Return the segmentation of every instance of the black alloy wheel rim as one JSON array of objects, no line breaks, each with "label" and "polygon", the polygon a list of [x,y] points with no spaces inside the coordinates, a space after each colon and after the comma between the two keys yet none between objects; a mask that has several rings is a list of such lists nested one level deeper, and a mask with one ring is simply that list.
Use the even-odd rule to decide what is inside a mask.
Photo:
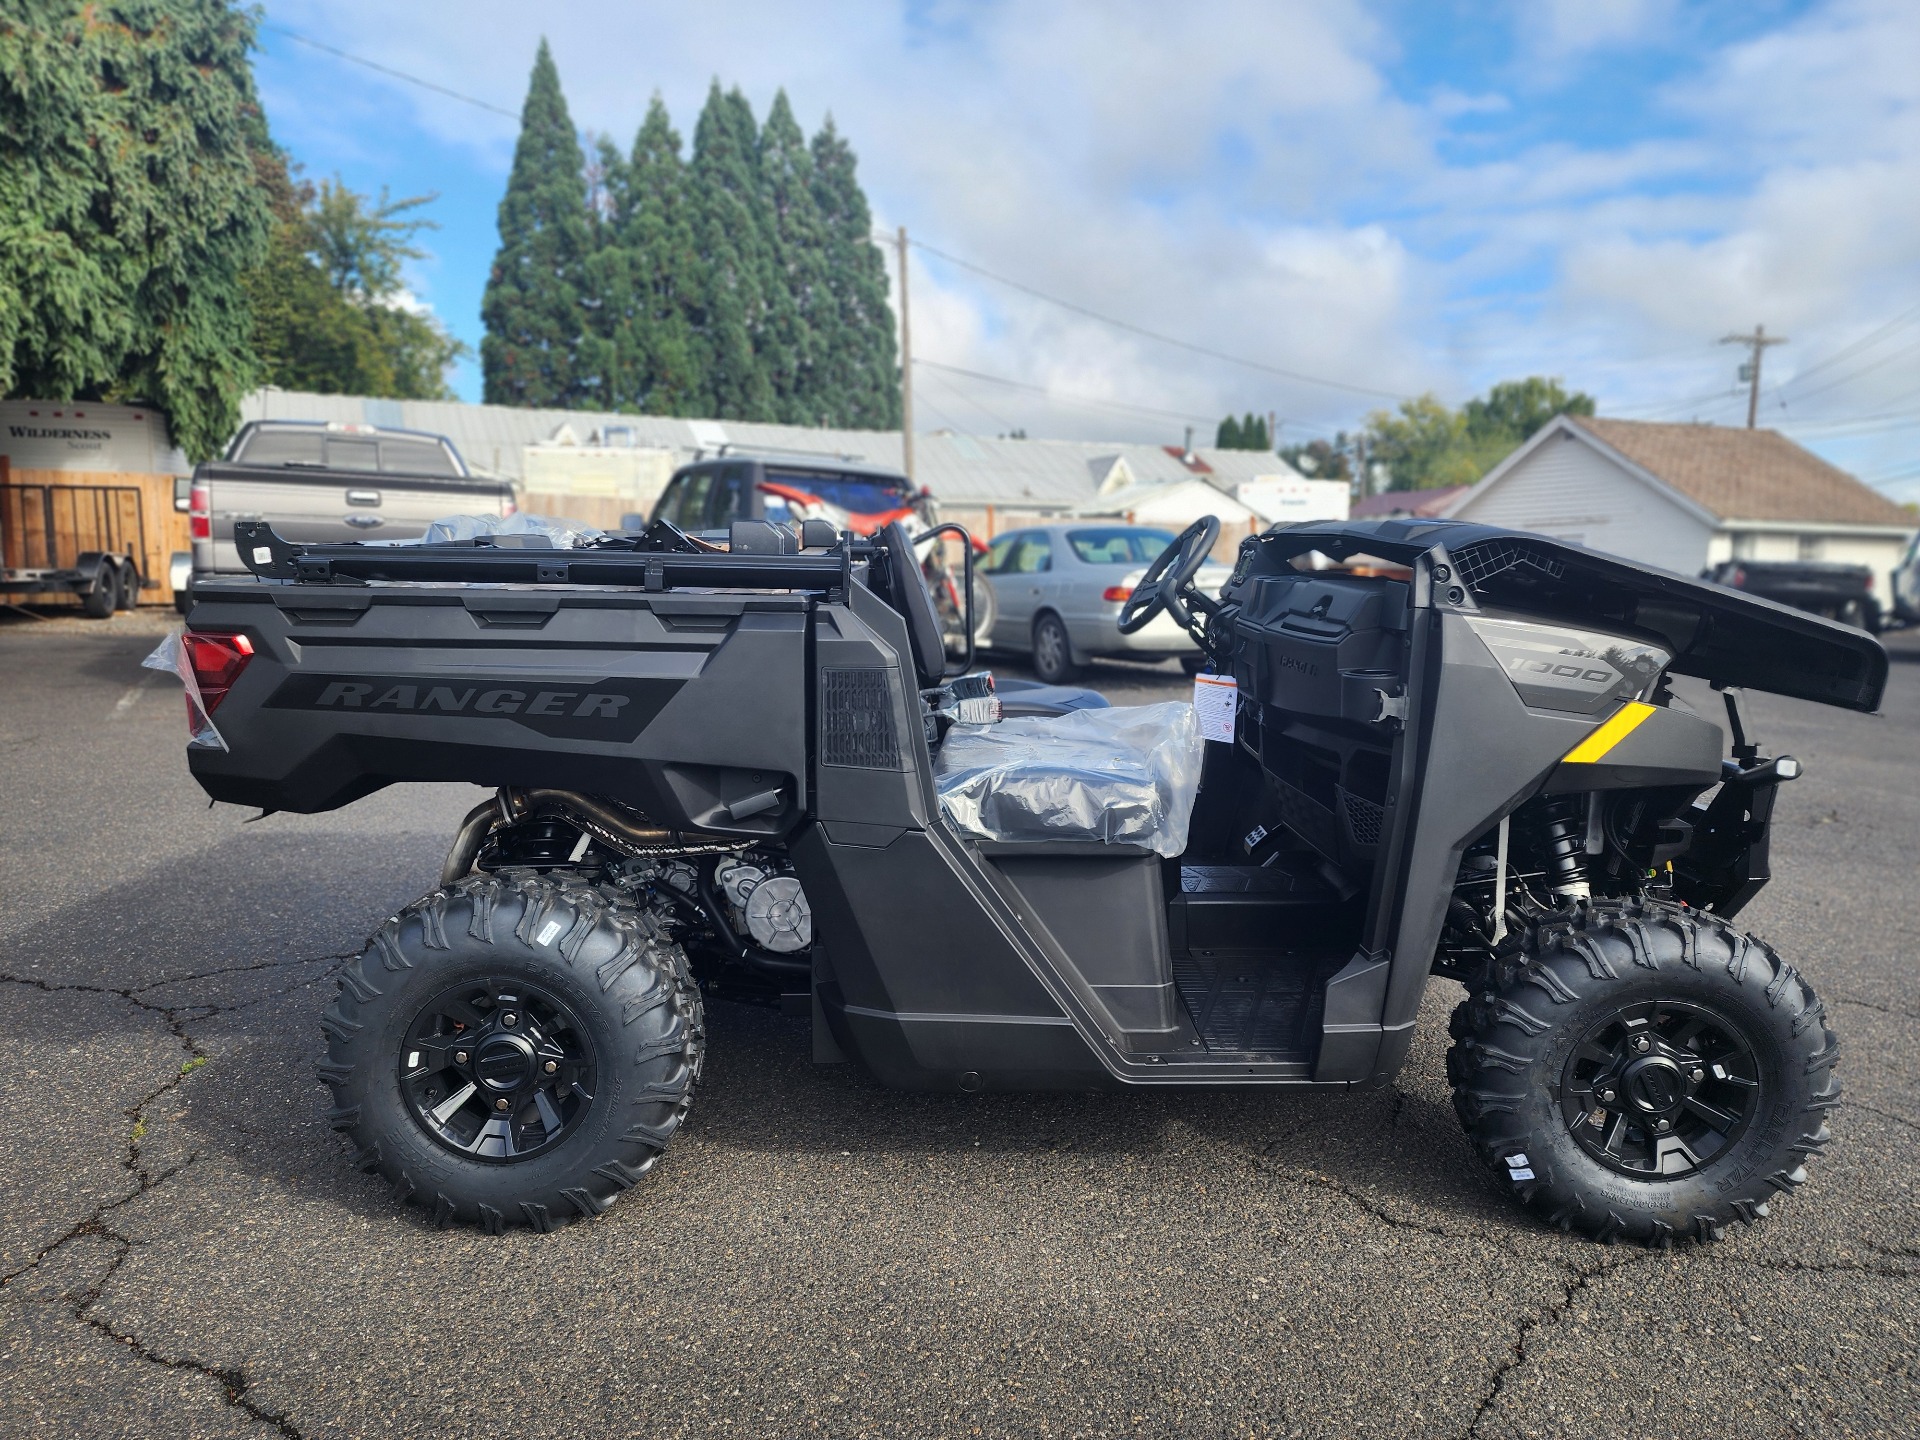
[{"label": "black alloy wheel rim", "polygon": [[1653,1000],[1620,1007],[1590,1027],[1566,1060],[1559,1096],[1563,1119],[1582,1150],[1610,1169],[1638,1180],[1665,1180],[1700,1172],[1730,1151],[1761,1107],[1765,1089],[1757,1057],[1737,1025],[1710,1007],[1692,1002]]},{"label": "black alloy wheel rim", "polygon": [[498,1164],[519,1163],[552,1149],[576,1129],[592,1107],[597,1080],[597,1064],[592,1040],[571,1007],[541,986],[512,977],[486,977],[444,989],[423,1007],[409,1028],[399,1056],[399,1085],[411,1116],[437,1143],[471,1159]]}]

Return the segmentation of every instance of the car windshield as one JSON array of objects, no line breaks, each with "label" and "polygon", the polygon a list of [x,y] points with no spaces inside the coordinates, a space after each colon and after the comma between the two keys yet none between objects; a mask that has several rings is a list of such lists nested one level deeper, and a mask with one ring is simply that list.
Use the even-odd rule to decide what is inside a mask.
[{"label": "car windshield", "polygon": [[763,471],[767,481],[805,491],[842,510],[855,514],[879,514],[910,508],[913,501],[913,490],[907,480],[883,476],[860,476],[779,469],[769,466]]},{"label": "car windshield", "polygon": [[1175,537],[1167,532],[1135,526],[1069,531],[1067,540],[1078,560],[1089,565],[1133,565],[1151,562],[1162,553]]}]

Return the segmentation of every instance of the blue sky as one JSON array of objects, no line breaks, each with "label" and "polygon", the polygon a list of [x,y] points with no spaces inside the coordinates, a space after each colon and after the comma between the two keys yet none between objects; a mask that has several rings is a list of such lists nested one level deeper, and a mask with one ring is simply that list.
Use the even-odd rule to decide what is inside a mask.
[{"label": "blue sky", "polygon": [[[1716,340],[1760,322],[1792,342],[1767,352],[1762,417],[1900,496],[1920,494],[1920,8],[1906,0],[1527,0],[1230,0],[1172,8],[1140,0],[662,5],[275,0],[267,6],[258,73],[273,132],[314,178],[337,173],[359,190],[439,194],[413,291],[472,344],[516,122],[301,45],[286,30],[517,112],[540,34],[550,38],[577,126],[628,143],[655,89],[688,134],[711,77],[743,88],[760,114],[782,85],[810,130],[830,110],[855,147],[878,221],[1037,291],[1252,363],[1208,359],[1090,319],[920,253],[912,266],[916,354],[1051,393],[925,370],[916,390],[922,426],[1079,437],[1179,440],[1182,421],[1249,409],[1283,416],[1283,440],[1352,425],[1384,398],[1432,391],[1455,403],[1503,378],[1545,372],[1596,394],[1605,413],[1660,419],[1743,420],[1736,351]],[[478,370],[466,366],[456,386],[477,398]]]}]

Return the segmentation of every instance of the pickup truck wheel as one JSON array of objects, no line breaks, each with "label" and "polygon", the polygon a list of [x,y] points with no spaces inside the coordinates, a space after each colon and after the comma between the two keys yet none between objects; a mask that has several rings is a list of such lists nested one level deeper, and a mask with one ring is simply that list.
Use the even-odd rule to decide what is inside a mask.
[{"label": "pickup truck wheel", "polygon": [[468,1222],[495,1233],[519,1224],[546,1232],[577,1216],[595,1216],[652,1168],[689,1109],[705,1046],[701,1000],[682,953],[640,909],[612,903],[596,888],[546,877],[476,875],[422,898],[388,921],[340,976],[340,994],[321,1019],[329,1046],[318,1076],[333,1094],[329,1122],[355,1141],[355,1166],[382,1174],[400,1198],[429,1208],[436,1223]]},{"label": "pickup truck wheel", "polygon": [[1594,901],[1536,927],[1501,979],[1482,983],[1454,1015],[1448,1067],[1457,1112],[1482,1159],[1516,1198],[1562,1229],[1661,1246],[1683,1237],[1715,1241],[1733,1220],[1751,1223],[1808,1178],[1803,1162],[1830,1142],[1824,1113],[1838,1104],[1837,1041],[1812,990],[1767,946],[1700,912],[1640,901]]}]

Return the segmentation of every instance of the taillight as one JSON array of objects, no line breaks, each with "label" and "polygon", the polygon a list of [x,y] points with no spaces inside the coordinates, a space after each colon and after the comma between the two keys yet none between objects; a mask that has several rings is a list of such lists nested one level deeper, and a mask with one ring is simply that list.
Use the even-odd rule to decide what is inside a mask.
[{"label": "taillight", "polygon": [[191,538],[199,540],[208,540],[212,539],[209,490],[207,486],[195,483],[190,490],[189,505]]},{"label": "taillight", "polygon": [[1746,584],[1747,575],[1744,568],[1736,568],[1733,572],[1731,579],[1732,587],[1741,588]]},{"label": "taillight", "polygon": [[1124,603],[1129,599],[1132,593],[1132,588],[1128,586],[1110,586],[1103,591],[1102,600],[1109,603]]},{"label": "taillight", "polygon": [[187,631],[181,638],[199,689],[203,708],[209,715],[215,710],[244,670],[255,652],[250,640],[245,634]]}]

